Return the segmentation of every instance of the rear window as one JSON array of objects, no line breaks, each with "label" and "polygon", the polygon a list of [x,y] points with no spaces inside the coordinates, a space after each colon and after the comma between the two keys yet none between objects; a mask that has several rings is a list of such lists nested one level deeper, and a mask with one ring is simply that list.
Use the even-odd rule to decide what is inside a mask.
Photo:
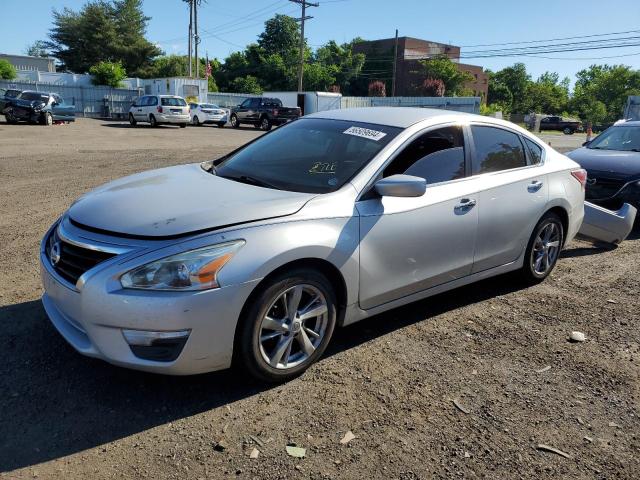
[{"label": "rear window", "polygon": [[16,90],[10,89],[6,91],[4,95],[7,97],[12,98],[14,98],[18,96],[21,92],[20,90]]},{"label": "rear window", "polygon": [[271,107],[280,107],[282,106],[282,102],[278,99],[274,99],[266,98],[268,99],[263,99],[261,104],[264,106]]},{"label": "rear window", "polygon": [[186,106],[187,104],[185,100],[181,98],[175,97],[163,97],[162,96],[161,101],[162,106]]}]

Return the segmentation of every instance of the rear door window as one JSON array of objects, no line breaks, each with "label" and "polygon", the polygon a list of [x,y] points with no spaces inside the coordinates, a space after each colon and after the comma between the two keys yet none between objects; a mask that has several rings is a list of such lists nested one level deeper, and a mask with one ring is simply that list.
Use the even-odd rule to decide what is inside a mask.
[{"label": "rear door window", "polygon": [[523,145],[518,135],[502,128],[475,125],[471,125],[471,129],[475,153],[472,160],[472,174],[480,174],[507,170],[526,166],[526,157]]},{"label": "rear door window", "polygon": [[164,106],[185,106],[187,105],[185,100],[181,98],[175,97],[162,97],[161,100],[161,104]]}]

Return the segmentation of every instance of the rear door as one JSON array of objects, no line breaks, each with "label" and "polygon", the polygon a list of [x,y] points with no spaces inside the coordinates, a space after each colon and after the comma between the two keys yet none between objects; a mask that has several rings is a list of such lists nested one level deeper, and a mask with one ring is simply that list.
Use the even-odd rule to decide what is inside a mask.
[{"label": "rear door", "polygon": [[470,125],[472,156],[472,174],[481,180],[482,190],[479,194],[479,214],[478,233],[473,268],[474,273],[515,261],[525,249],[534,227],[544,212],[548,198],[548,187],[547,176],[542,172],[541,160],[535,160],[519,133],[511,130],[493,125],[481,124]]}]

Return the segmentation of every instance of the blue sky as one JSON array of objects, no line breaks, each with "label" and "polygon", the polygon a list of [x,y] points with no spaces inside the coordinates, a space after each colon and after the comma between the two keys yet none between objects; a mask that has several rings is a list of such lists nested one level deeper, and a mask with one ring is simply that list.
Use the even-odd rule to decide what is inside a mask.
[{"label": "blue sky", "polygon": [[[463,52],[472,50],[471,45],[526,41],[636,30],[640,30],[640,0],[587,0],[567,2],[541,0],[529,2],[510,0],[472,1],[382,0],[318,0],[321,7],[308,9],[315,18],[307,23],[305,34],[314,48],[332,39],[343,42],[358,36],[368,39],[392,37],[397,27],[401,36],[409,36],[463,46]],[[235,0],[231,2],[208,0],[199,11],[202,41],[201,52],[221,59],[255,39],[262,30],[264,21],[277,13],[299,16],[299,6],[284,0]],[[37,39],[44,39],[51,24],[51,8],[80,8],[86,0],[1,0],[0,53],[23,53],[26,45]],[[640,46],[611,49],[547,54],[552,59],[517,57],[470,59],[464,61],[496,70],[522,60],[534,78],[548,69],[573,78],[576,72],[594,63],[622,63],[640,70]],[[144,11],[150,18],[147,35],[150,40],[156,42],[168,53],[187,53],[186,35],[188,20],[187,5],[180,0],[144,0]],[[640,36],[640,32],[624,36]]]}]

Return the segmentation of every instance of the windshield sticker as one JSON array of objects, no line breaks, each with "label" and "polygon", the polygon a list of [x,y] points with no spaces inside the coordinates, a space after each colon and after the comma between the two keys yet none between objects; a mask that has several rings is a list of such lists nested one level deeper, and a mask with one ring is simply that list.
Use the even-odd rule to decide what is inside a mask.
[{"label": "windshield sticker", "polygon": [[311,168],[308,172],[312,174],[335,174],[336,170],[336,162],[329,163],[325,162],[315,162]]},{"label": "windshield sticker", "polygon": [[356,136],[373,140],[378,141],[387,135],[384,132],[360,127],[353,126],[342,132],[345,134]]}]

